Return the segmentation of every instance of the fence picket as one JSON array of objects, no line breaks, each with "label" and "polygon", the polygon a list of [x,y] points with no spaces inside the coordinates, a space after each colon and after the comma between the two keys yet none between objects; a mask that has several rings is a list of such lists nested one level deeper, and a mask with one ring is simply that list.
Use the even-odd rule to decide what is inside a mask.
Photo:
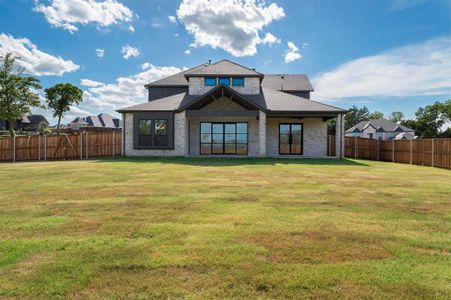
[{"label": "fence picket", "polygon": [[[401,140],[378,140],[374,141],[367,138],[345,137],[344,143],[345,147],[345,157],[384,161],[422,165],[447,168],[451,168],[451,155],[450,138],[433,139],[430,144],[425,139],[409,140],[411,141]],[[336,141],[335,136],[329,136],[328,150],[329,156],[334,156],[334,152]],[[374,157],[374,152],[377,155]]]},{"label": "fence picket", "polygon": [[[122,143],[122,139],[123,135],[119,133],[103,132],[98,132],[90,135],[87,132],[85,141],[82,133],[77,134],[51,135],[36,136],[0,137],[0,162],[9,161],[47,160],[49,153],[52,160],[75,159],[80,159],[92,157],[111,157],[122,156],[122,149],[117,149]],[[83,153],[84,147],[86,153]],[[76,152],[78,148],[80,152]]]}]

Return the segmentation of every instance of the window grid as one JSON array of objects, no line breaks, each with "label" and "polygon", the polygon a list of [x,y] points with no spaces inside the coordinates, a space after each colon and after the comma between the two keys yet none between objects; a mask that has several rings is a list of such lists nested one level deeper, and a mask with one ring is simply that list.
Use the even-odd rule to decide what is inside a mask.
[{"label": "window grid", "polygon": [[201,122],[200,127],[200,154],[203,155],[221,154],[226,155],[248,155],[248,123],[219,123]]}]

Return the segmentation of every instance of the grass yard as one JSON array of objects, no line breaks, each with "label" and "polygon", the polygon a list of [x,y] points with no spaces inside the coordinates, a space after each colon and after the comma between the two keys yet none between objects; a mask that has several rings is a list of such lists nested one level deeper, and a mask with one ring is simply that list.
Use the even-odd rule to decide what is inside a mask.
[{"label": "grass yard", "polygon": [[436,168],[367,161],[240,159],[177,159],[130,159],[0,164],[0,298],[63,298],[188,298],[193,299],[234,298],[451,298],[451,171]]}]

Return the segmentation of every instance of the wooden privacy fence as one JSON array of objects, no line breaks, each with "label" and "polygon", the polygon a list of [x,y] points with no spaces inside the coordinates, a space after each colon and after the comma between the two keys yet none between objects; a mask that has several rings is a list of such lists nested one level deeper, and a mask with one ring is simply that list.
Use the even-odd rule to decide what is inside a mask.
[{"label": "wooden privacy fence", "polygon": [[112,132],[82,132],[75,134],[45,135],[9,137],[0,138],[0,161],[9,161],[46,160],[60,160],[81,159],[122,156],[122,135],[120,131]]},{"label": "wooden privacy fence", "polygon": [[[447,138],[431,139],[401,140],[380,140],[356,137],[345,137],[345,157],[349,158],[375,160],[380,161],[386,161],[438,167],[451,168],[451,139]],[[329,136],[328,141],[328,156],[335,156],[335,136]]]}]

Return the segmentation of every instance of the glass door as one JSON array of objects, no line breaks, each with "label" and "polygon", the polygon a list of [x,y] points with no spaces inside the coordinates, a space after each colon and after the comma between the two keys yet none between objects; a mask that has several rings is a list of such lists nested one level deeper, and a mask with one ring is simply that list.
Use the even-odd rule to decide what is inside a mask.
[{"label": "glass door", "polygon": [[284,124],[279,124],[279,154],[284,155],[291,155],[289,154],[298,155],[302,155],[303,149],[302,145],[303,143],[303,129],[302,124],[298,123],[288,123]]}]

